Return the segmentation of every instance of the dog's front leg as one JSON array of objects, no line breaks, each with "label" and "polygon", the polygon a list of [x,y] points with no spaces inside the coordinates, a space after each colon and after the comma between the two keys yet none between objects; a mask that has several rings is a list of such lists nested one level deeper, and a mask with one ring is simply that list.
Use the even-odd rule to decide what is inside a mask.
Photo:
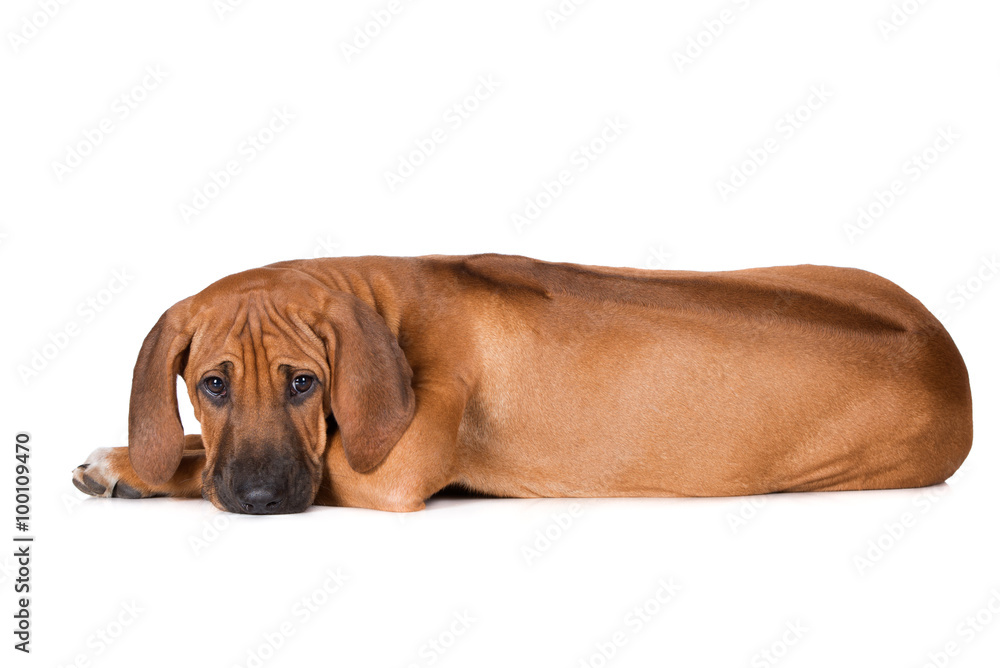
[{"label": "dog's front leg", "polygon": [[411,512],[423,509],[425,500],[452,482],[456,476],[458,432],[467,400],[467,389],[456,383],[436,383],[426,380],[416,388],[416,413],[407,430],[384,461],[371,471],[360,473],[352,469],[347,460],[338,434],[333,436],[327,455],[327,468],[316,504],[367,508],[395,512]]},{"label": "dog's front leg", "polygon": [[195,498],[201,497],[202,483],[202,472],[205,462],[205,452],[200,435],[186,435],[185,440],[185,450],[179,467],[171,479],[160,485],[152,486],[142,481],[131,466],[127,447],[100,448],[92,452],[85,462],[73,471],[73,482],[76,487],[88,495],[105,497],[128,498],[133,499],[165,496]]}]

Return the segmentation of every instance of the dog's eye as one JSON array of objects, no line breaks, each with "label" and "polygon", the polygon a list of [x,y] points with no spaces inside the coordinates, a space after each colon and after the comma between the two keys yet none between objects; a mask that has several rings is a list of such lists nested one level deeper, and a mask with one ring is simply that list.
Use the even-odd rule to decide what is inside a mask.
[{"label": "dog's eye", "polygon": [[205,388],[212,396],[220,397],[224,395],[226,390],[225,382],[221,378],[214,376],[207,378],[202,382]]},{"label": "dog's eye", "polygon": [[299,375],[294,378],[292,382],[292,390],[293,394],[299,394],[307,392],[312,386],[314,380],[312,376],[306,375]]}]

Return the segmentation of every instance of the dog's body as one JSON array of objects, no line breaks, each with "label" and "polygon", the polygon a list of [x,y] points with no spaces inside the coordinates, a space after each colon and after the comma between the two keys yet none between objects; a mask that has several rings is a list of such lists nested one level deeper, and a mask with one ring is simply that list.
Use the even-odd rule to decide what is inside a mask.
[{"label": "dog's body", "polygon": [[[293,512],[313,503],[403,511],[421,509],[426,498],[451,483],[493,495],[522,497],[721,496],[791,491],[916,487],[940,483],[957,470],[972,445],[971,393],[963,360],[945,329],[919,302],[889,281],[859,270],[805,266],[708,273],[622,269],[546,263],[519,257],[489,255],[468,257],[350,258],[291,261],[229,277],[169,310],[144,345],[134,377],[129,449],[99,450],[74,476],[81,490],[107,496],[204,495],[221,507],[239,512]],[[162,375],[184,374],[204,435],[182,438],[170,418]],[[282,389],[294,370],[295,387],[317,384],[326,400]],[[294,456],[275,493],[264,471],[281,471]],[[266,396],[267,414],[244,403]],[[221,399],[198,384],[225,387]]]}]

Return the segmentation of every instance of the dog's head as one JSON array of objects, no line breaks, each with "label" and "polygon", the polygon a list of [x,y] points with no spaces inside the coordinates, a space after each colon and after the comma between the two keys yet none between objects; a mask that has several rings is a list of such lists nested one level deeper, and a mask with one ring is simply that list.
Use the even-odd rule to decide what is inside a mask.
[{"label": "dog's head", "polygon": [[321,483],[328,434],[338,428],[348,463],[358,472],[370,471],[385,458],[412,420],[415,403],[411,382],[412,372],[394,334],[374,309],[349,293],[334,291],[295,269],[271,267],[231,275],[167,310],[144,340],[134,371],[129,412],[129,456],[134,469],[149,484],[160,484],[172,478],[184,453],[184,437],[177,406],[176,375],[182,374],[200,426],[207,457],[203,475],[203,495],[221,509],[239,513],[267,514],[300,512],[313,503]]}]

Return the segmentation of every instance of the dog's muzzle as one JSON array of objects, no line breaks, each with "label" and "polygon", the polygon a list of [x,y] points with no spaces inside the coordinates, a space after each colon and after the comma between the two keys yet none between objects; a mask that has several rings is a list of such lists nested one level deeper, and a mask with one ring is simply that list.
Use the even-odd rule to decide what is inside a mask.
[{"label": "dog's muzzle", "polygon": [[271,458],[249,457],[233,459],[221,466],[213,477],[216,494],[221,504],[230,512],[255,515],[296,513],[304,511],[312,502],[313,493],[311,476],[305,464],[290,458]]}]

